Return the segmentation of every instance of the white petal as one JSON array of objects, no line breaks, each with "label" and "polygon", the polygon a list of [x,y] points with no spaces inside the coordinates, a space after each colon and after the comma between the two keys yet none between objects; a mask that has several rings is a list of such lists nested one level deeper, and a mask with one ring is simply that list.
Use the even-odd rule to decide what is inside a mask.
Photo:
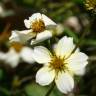
[{"label": "white petal", "polygon": [[86,70],[87,69],[83,68],[75,71],[75,75],[80,75],[81,76],[85,74]]},{"label": "white petal", "polygon": [[30,28],[31,26],[31,21],[30,21],[26,19],[25,18],[24,23],[26,27],[26,28]]},{"label": "white petal", "polygon": [[23,47],[20,53],[21,56],[23,60],[31,64],[34,63],[33,57],[32,53],[33,55],[33,50],[31,48],[27,47]]},{"label": "white petal", "polygon": [[6,53],[0,52],[0,60],[5,60],[6,56]]},{"label": "white petal", "polygon": [[44,42],[43,41],[48,39],[52,37],[52,32],[47,30],[45,30],[45,31],[37,34],[36,39],[31,41],[31,45],[36,44],[40,42]]},{"label": "white petal", "polygon": [[34,15],[33,13],[31,17],[29,17],[30,22],[31,21],[38,20],[42,18],[41,13],[34,13]]},{"label": "white petal", "polygon": [[57,78],[55,80],[57,87],[61,92],[66,94],[71,91],[72,91],[72,90],[74,87],[74,81],[71,75],[70,77],[70,74],[66,73],[61,72],[63,73],[59,73]]},{"label": "white petal", "polygon": [[[73,54],[72,54],[68,60],[67,59],[68,66],[70,69],[71,70],[76,74],[78,74],[79,76],[78,72],[80,70],[82,70],[83,71],[85,66],[89,63],[88,62],[87,59],[88,61],[88,56],[85,54],[81,52],[77,52]],[[79,72],[80,74],[81,71]]]},{"label": "white petal", "polygon": [[45,40],[51,37],[52,37],[52,32],[47,30],[45,30],[45,31],[38,34],[37,35],[36,39],[39,40],[44,39]]},{"label": "white petal", "polygon": [[25,43],[30,39],[36,35],[32,33],[32,30],[28,30],[18,31],[14,30],[13,32],[12,30],[12,34],[9,39],[11,43],[12,42],[16,42]]},{"label": "white petal", "polygon": [[42,68],[37,72],[36,77],[36,82],[43,86],[45,85],[49,85],[54,79],[55,75],[55,71],[54,70],[50,70],[48,67],[44,67]]},{"label": "white petal", "polygon": [[26,28],[31,28],[32,22],[35,22],[33,21],[41,19],[41,14],[39,13],[34,13],[34,15],[33,13],[31,17],[29,17],[28,21],[26,18],[24,21]]},{"label": "white petal", "polygon": [[56,23],[46,16],[47,15],[42,14],[42,18],[45,24],[45,26],[52,25],[56,25]]},{"label": "white petal", "polygon": [[69,56],[73,49],[74,49],[75,45],[73,43],[73,38],[65,36],[61,39],[60,39],[56,47],[55,51],[57,56],[59,56],[63,58],[65,55],[65,57]]},{"label": "white petal", "polygon": [[74,53],[70,56],[71,57],[67,59],[70,61],[71,62],[72,61],[76,61],[74,62],[78,61],[76,62],[80,61],[84,61],[88,60],[88,56],[84,53],[80,52],[76,52]]},{"label": "white petal", "polygon": [[10,65],[10,66],[14,68],[15,67],[18,65],[20,58],[20,56],[18,52],[17,54],[13,48],[9,49],[11,50],[6,54],[6,59],[5,60],[7,61],[4,61]]},{"label": "white petal", "polygon": [[49,50],[46,48],[42,46],[37,46],[34,48],[33,57],[35,61],[36,59],[36,62],[40,63],[44,63],[42,64],[50,62],[51,58],[51,54]]}]

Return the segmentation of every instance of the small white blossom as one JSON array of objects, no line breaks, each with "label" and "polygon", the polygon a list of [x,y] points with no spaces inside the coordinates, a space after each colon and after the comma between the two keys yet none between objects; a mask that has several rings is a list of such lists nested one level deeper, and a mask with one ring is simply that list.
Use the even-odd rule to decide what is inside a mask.
[{"label": "small white blossom", "polygon": [[56,27],[56,23],[54,22],[46,16],[43,14],[39,13],[35,13],[30,17],[29,17],[28,21],[26,18],[24,21],[25,25],[28,30],[20,31],[13,31],[11,37],[9,38],[11,42],[16,41],[23,43],[24,43],[28,40],[32,38],[36,38],[34,39],[32,39],[31,44],[35,44],[34,43],[42,41],[51,37],[52,37],[52,30],[50,30],[54,27]]},{"label": "small white blossom", "polygon": [[4,18],[8,16],[14,15],[14,11],[12,10],[11,10],[7,9],[9,10],[5,9],[5,8],[4,4],[0,2],[0,18]]},{"label": "small white blossom", "polygon": [[62,35],[65,29],[66,28],[62,25],[64,24],[57,24],[57,26],[53,28],[52,32],[54,36],[58,36]]},{"label": "small white blossom", "polygon": [[[34,58],[33,60],[32,54],[33,52],[31,48],[25,46],[23,47],[22,45],[22,48],[20,44],[19,46],[16,42],[15,48],[14,46],[10,48],[8,52],[6,53],[0,52],[0,60],[4,61],[5,63],[10,65],[10,66],[14,68],[18,65],[21,60],[21,59],[26,62],[30,64],[34,63]],[[15,44],[15,43],[14,42],[14,44]]]},{"label": "small white blossom", "polygon": [[74,87],[74,81],[73,76],[76,75],[83,75],[85,71],[85,67],[88,63],[87,58],[88,60],[88,56],[85,54],[79,51],[79,49],[77,49],[73,54],[72,52],[75,47],[75,45],[73,43],[73,38],[64,36],[55,46],[54,48],[54,52],[53,54],[46,48],[42,46],[36,46],[33,50],[33,57],[35,61],[39,63],[45,65],[40,69],[39,70],[36,75],[36,82],[43,86],[48,85],[54,80],[56,84],[58,89],[63,93],[67,94],[68,92],[72,91],[72,90]]},{"label": "small white blossom", "polygon": [[70,28],[74,30],[72,31],[80,32],[81,28],[80,22],[79,21],[77,17],[75,16],[71,16],[73,17],[70,17],[64,22],[65,26],[69,27]]}]

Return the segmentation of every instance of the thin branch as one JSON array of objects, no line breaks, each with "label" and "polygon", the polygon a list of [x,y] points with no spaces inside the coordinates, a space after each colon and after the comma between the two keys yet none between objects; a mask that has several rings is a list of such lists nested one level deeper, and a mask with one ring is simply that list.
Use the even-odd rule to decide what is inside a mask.
[{"label": "thin branch", "polygon": [[45,96],[49,96],[53,90],[55,86],[55,83],[53,81],[52,85],[48,91]]}]

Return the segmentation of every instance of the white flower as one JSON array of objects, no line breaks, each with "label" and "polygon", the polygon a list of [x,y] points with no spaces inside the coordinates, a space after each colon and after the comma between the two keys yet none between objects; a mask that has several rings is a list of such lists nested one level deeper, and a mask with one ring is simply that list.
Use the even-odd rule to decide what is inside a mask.
[{"label": "white flower", "polygon": [[57,44],[56,46],[55,44],[54,50],[54,54],[52,54],[49,50],[42,46],[36,46],[33,50],[33,57],[35,61],[41,64],[45,64],[44,65],[41,69],[40,68],[36,75],[36,82],[43,86],[46,85],[48,85],[54,80],[56,84],[58,89],[63,93],[67,94],[68,92],[72,91],[72,90],[74,87],[74,83],[73,76],[76,75],[83,75],[85,71],[85,67],[88,63],[87,61],[88,57],[87,55],[79,51],[79,49],[78,49],[73,53],[71,53],[75,46],[73,43],[73,38],[68,37],[64,36]]},{"label": "white flower", "polygon": [[[80,32],[81,28],[80,22],[79,21],[77,17],[75,16],[71,16],[73,17],[70,17],[64,22],[65,26],[69,27],[70,28],[74,30],[72,31]],[[84,19],[84,21],[85,21],[85,20]]]},{"label": "white flower", "polygon": [[7,9],[9,10],[7,10],[4,5],[4,4],[0,2],[0,18],[4,18],[9,16],[14,15],[14,11],[12,10]]},{"label": "white flower", "polygon": [[52,37],[52,30],[50,30],[54,27],[56,27],[56,23],[54,22],[46,16],[43,14],[39,13],[35,13],[30,17],[29,17],[28,21],[26,18],[24,21],[26,28],[28,28],[28,30],[18,31],[13,31],[11,37],[9,38],[11,42],[13,41],[17,41],[23,43],[24,43],[28,40],[34,37],[35,39],[31,41],[31,45],[32,44],[42,41],[51,37]]},{"label": "white flower", "polygon": [[32,55],[33,52],[31,48],[25,46],[25,47],[22,46],[17,43],[15,44],[14,42],[14,46],[10,48],[8,52],[6,53],[0,52],[0,60],[4,61],[5,63],[10,65],[11,67],[15,68],[21,60],[21,59],[26,62],[30,64],[32,64],[34,61]]}]

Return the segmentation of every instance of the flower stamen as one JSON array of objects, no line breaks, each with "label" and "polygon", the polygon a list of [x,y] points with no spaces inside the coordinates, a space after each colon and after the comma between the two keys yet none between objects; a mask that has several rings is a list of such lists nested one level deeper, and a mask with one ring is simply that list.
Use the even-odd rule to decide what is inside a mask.
[{"label": "flower stamen", "polygon": [[31,27],[33,30],[33,32],[39,33],[45,30],[45,26],[44,22],[40,19],[38,20],[37,20],[33,22],[32,23]]},{"label": "flower stamen", "polygon": [[59,58],[61,57],[53,56],[53,58],[50,63],[50,66],[53,70],[54,68],[57,73],[60,71],[64,71],[66,68],[66,66],[64,66],[68,63],[64,63],[64,59]]},{"label": "flower stamen", "polygon": [[15,49],[16,52],[20,52],[23,46],[23,45],[17,42],[13,42],[12,44],[11,42],[11,47]]}]

